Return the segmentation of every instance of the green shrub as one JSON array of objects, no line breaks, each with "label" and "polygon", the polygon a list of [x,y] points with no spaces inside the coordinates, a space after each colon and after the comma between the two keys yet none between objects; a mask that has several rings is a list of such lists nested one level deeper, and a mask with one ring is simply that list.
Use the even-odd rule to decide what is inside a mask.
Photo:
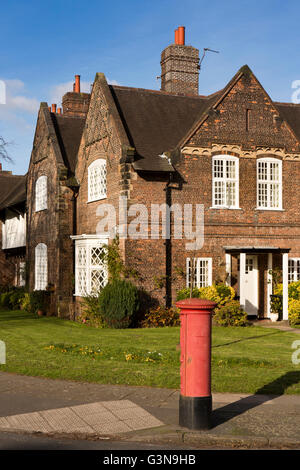
[{"label": "green shrub", "polygon": [[100,311],[99,296],[90,296],[85,296],[82,302],[82,312],[78,318],[79,321],[88,325],[98,328],[104,328],[107,326],[101,315]]},{"label": "green shrub", "polygon": [[[235,295],[235,292],[233,288],[228,286],[224,284],[214,284],[210,286],[199,288],[195,287],[192,291],[192,297],[197,298],[207,299],[216,302],[218,306],[223,305],[227,302],[234,299]],[[180,300],[186,299],[190,297],[190,288],[184,288],[177,292],[177,301]]]},{"label": "green shrub", "polygon": [[20,309],[21,303],[25,293],[25,289],[23,288],[16,288],[10,292],[10,307],[13,311],[14,310]]},{"label": "green shrub", "polygon": [[179,309],[175,307],[167,308],[162,306],[158,306],[158,307],[150,309],[146,314],[144,319],[141,324],[142,327],[147,328],[155,327],[176,326],[180,326],[180,320]]},{"label": "green shrub", "polygon": [[[289,283],[288,290],[289,306],[288,310],[289,316],[289,322],[291,326],[299,324],[298,318],[299,314],[300,292],[300,281]],[[278,312],[280,318],[282,318],[282,313],[283,285],[279,283],[274,290],[274,295],[271,296],[271,312]]]},{"label": "green shrub", "polygon": [[247,320],[247,314],[242,308],[237,300],[231,300],[226,303],[216,308],[213,314],[213,321],[215,325],[222,326],[246,326],[250,324]]},{"label": "green shrub", "polygon": [[48,291],[38,290],[37,290],[30,293],[30,311],[33,313],[37,313],[39,310],[45,313],[46,313],[48,304],[49,304],[49,295],[50,295]]},{"label": "green shrub", "polygon": [[22,299],[20,303],[20,307],[22,311],[23,310],[27,312],[30,312],[30,293],[26,292],[25,292]]},{"label": "green shrub", "polygon": [[291,326],[300,326],[300,299],[291,299],[289,302],[289,307],[288,311],[289,323]]},{"label": "green shrub", "polygon": [[[288,287],[288,295],[289,299],[300,300],[300,281],[296,281],[298,282],[291,282]],[[274,290],[274,294],[282,296],[283,292],[283,286],[282,284],[278,284]]]},{"label": "green shrub", "polygon": [[102,318],[107,325],[112,328],[126,328],[130,326],[135,319],[139,308],[139,296],[137,287],[129,281],[120,279],[113,279],[99,292],[99,305]]},{"label": "green shrub", "polygon": [[271,302],[270,300],[271,312],[274,313],[278,313],[280,318],[281,315],[282,317],[282,299],[283,301],[282,295],[273,294],[272,296],[271,294]]},{"label": "green shrub", "polygon": [[20,306],[25,293],[25,292],[24,288],[18,287],[9,287],[7,291],[0,294],[0,306],[7,309],[11,310],[15,310],[20,309]]},{"label": "green shrub", "polygon": [[10,294],[11,296],[10,292],[5,292],[0,295],[0,306],[6,309],[10,309]]}]

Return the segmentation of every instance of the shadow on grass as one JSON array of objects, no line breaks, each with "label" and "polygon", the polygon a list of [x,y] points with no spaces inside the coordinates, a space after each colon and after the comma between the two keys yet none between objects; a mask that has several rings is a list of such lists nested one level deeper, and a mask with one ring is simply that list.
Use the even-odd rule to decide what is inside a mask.
[{"label": "shadow on grass", "polygon": [[280,334],[280,331],[276,331],[274,332],[261,335],[257,335],[243,338],[226,343],[214,345],[213,344],[212,349],[225,346],[229,346],[229,345],[245,341],[253,339],[261,338],[266,336],[277,335],[275,334]]},{"label": "shadow on grass", "polygon": [[243,413],[275,398],[278,396],[283,395],[286,389],[291,386],[300,382],[300,371],[290,371],[271,382],[256,390],[255,394],[241,399],[236,402],[226,405],[213,411],[212,422],[213,420],[213,427],[220,425]]}]

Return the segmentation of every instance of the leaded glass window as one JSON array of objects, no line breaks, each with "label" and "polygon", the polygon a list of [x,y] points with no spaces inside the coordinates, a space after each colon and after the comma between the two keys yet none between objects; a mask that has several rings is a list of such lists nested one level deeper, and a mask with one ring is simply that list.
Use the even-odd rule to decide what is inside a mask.
[{"label": "leaded glass window", "polygon": [[47,176],[43,175],[37,179],[35,187],[35,208],[36,212],[39,211],[47,209]]},{"label": "leaded glass window", "polygon": [[36,246],[35,251],[35,290],[45,290],[47,286],[48,282],[48,266],[47,245],[41,243]]},{"label": "leaded glass window", "polygon": [[107,175],[106,168],[106,160],[102,159],[97,159],[89,166],[88,171],[88,202],[99,200],[107,197],[107,183],[106,179]]}]

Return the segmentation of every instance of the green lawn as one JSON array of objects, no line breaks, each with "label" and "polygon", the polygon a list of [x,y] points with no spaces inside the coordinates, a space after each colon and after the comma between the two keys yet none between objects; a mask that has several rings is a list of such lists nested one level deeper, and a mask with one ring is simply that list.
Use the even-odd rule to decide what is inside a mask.
[{"label": "green lawn", "polygon": [[[0,340],[5,341],[7,350],[7,363],[0,366],[0,370],[26,375],[104,383],[153,386],[157,387],[180,388],[179,362],[179,353],[176,349],[179,339],[179,328],[117,330],[105,329],[95,329],[78,323],[56,318],[39,318],[21,311],[8,312],[0,310]],[[234,328],[213,328],[212,371],[212,392],[266,393],[275,394],[285,393],[292,394],[300,394],[300,365],[293,365],[291,359],[292,352],[291,345],[294,340],[300,340],[298,334],[260,327]]]}]

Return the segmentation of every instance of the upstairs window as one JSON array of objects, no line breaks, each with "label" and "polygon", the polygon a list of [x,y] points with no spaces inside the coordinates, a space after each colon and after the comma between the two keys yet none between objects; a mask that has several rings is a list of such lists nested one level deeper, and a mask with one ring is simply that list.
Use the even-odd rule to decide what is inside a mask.
[{"label": "upstairs window", "polygon": [[45,244],[41,243],[36,246],[35,251],[35,290],[46,290],[48,283],[48,264],[47,247]]},{"label": "upstairs window", "polygon": [[35,189],[35,208],[36,212],[39,211],[47,209],[47,176],[43,175],[38,178],[36,182]]},{"label": "upstairs window", "polygon": [[99,200],[107,197],[106,168],[106,160],[102,159],[97,159],[89,166],[88,171],[88,202]]},{"label": "upstairs window", "polygon": [[193,287],[199,287],[197,288],[206,287],[212,285],[212,258],[187,258],[186,263],[186,284],[188,288]]},{"label": "upstairs window", "polygon": [[282,209],[282,164],[281,160],[269,158],[265,158],[257,160],[257,208],[260,209],[272,210],[273,209]]},{"label": "upstairs window", "polygon": [[239,208],[239,162],[238,157],[219,155],[214,157],[213,158],[213,199],[212,204],[214,208]]}]

